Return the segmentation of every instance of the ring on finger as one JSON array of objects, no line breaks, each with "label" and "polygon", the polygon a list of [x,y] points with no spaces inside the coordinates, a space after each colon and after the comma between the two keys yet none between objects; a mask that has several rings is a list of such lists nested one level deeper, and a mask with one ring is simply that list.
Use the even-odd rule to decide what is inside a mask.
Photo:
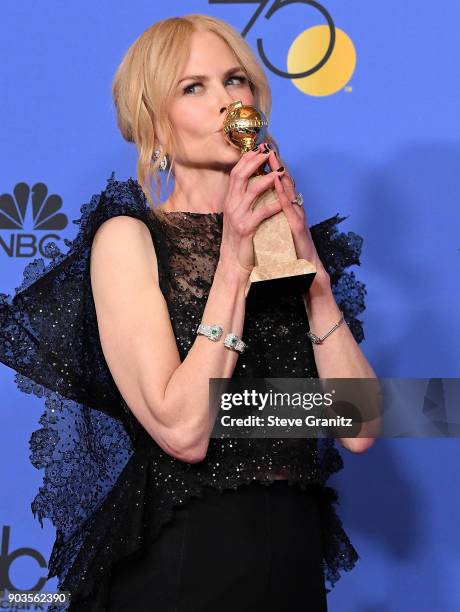
[{"label": "ring on finger", "polygon": [[290,202],[292,203],[290,204],[296,204],[302,207],[304,202],[302,193],[298,192],[296,192],[296,196],[294,200]]}]

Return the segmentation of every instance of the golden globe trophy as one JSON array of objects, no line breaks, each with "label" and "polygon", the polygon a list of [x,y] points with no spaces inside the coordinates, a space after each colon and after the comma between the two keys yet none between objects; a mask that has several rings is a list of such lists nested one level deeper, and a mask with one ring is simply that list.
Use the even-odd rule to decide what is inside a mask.
[{"label": "golden globe trophy", "polygon": [[[288,295],[306,293],[310,287],[316,273],[316,267],[308,260],[298,259],[289,223],[283,210],[262,221],[259,225],[253,239],[255,263],[246,287],[246,296],[253,285],[257,288],[256,294],[274,293]],[[264,114],[254,106],[244,105],[239,100],[229,104],[223,124],[224,134],[228,142],[239,148],[242,155],[264,141],[267,132],[268,122]],[[258,196],[252,208],[254,210],[278,199],[275,188],[270,188]],[[249,178],[249,183],[259,180],[260,175],[268,174],[261,167]]]}]

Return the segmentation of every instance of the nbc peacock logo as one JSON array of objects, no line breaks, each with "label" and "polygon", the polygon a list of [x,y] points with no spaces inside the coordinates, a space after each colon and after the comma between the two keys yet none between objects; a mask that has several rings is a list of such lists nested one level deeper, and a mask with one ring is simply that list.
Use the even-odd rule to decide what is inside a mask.
[{"label": "nbc peacock logo", "polygon": [[60,212],[63,202],[61,197],[56,194],[48,194],[48,188],[43,182],[35,183],[31,188],[27,183],[21,182],[15,185],[12,194],[6,193],[0,195],[0,249],[9,257],[34,257],[38,255],[46,257],[45,250],[48,242],[61,240],[56,232],[61,231],[67,227],[68,219],[64,213]]}]

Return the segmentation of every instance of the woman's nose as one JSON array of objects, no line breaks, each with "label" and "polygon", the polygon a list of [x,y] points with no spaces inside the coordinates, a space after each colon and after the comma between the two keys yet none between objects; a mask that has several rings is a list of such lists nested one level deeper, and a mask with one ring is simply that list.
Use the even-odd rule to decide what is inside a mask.
[{"label": "woman's nose", "polygon": [[228,96],[228,101],[225,106],[221,106],[219,113],[220,111],[220,115],[221,114],[227,111],[228,106],[233,102],[236,101],[230,96]]}]

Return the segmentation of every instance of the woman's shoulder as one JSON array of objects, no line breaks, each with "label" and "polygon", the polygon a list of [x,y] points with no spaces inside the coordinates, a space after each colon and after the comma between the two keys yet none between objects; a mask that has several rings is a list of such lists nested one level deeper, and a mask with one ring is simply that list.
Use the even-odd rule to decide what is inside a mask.
[{"label": "woman's shoulder", "polygon": [[78,234],[72,244],[73,249],[81,244],[91,240],[99,226],[108,219],[122,215],[138,218],[152,228],[154,214],[140,185],[135,179],[130,178],[120,181],[115,179],[115,172],[112,172],[104,189],[100,192],[93,195],[88,203],[84,203],[80,208],[81,217],[72,221],[80,226]]},{"label": "woman's shoulder", "polygon": [[125,215],[139,219],[149,228],[155,246],[159,241],[155,238],[162,232],[158,230],[158,223],[155,223],[156,216],[149,204],[145,195],[136,179],[129,178],[125,180],[116,180],[113,170],[102,190],[91,195],[89,199],[80,206],[80,216],[71,222],[80,227],[73,239],[63,238],[62,242],[66,248],[51,240],[44,249],[45,260],[41,257],[34,259],[24,267],[22,283],[16,289],[16,294],[22,292],[30,286],[46,276],[51,279],[51,274],[58,275],[60,267],[72,265],[73,274],[80,272],[79,276],[87,270],[87,262],[95,234],[101,225],[107,220],[121,215]]}]

